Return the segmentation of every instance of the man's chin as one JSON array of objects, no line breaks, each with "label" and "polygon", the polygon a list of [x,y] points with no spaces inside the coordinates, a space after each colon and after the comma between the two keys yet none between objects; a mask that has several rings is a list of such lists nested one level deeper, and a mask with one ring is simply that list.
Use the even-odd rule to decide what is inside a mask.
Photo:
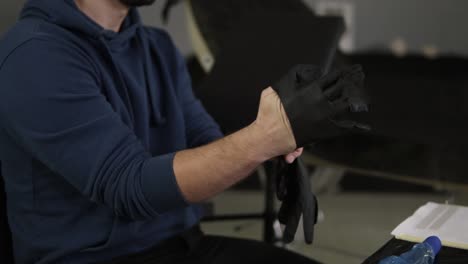
[{"label": "man's chin", "polygon": [[121,3],[127,6],[132,7],[137,7],[151,5],[157,0],[119,0]]}]

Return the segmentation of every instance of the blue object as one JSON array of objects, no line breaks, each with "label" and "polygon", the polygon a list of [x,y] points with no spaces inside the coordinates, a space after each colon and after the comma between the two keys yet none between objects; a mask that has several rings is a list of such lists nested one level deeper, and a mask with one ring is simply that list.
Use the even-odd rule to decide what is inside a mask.
[{"label": "blue object", "polygon": [[439,238],[435,236],[431,236],[422,243],[414,245],[411,250],[399,256],[391,256],[384,259],[379,262],[379,264],[433,264],[435,257],[439,252],[441,248],[441,242]]},{"label": "blue object", "polygon": [[12,234],[16,263],[87,263],[105,261],[118,256],[139,252],[198,223],[200,217],[199,208],[187,203],[180,192],[173,171],[173,159],[176,152],[208,143],[222,136],[218,127],[194,96],[184,60],[166,33],[158,29],[142,26],[137,9],[131,9],[119,33],[105,30],[78,10],[74,0],[28,0],[22,12],[19,22],[0,40],[0,157],[7,196],[8,216]]}]

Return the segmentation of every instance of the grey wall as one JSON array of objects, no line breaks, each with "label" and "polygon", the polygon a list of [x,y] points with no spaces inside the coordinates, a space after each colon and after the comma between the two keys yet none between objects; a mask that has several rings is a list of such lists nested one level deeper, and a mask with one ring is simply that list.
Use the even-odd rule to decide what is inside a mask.
[{"label": "grey wall", "polygon": [[179,5],[175,7],[171,12],[171,16],[166,26],[161,20],[161,9],[166,0],[157,0],[155,4],[152,6],[141,8],[140,11],[143,19],[146,24],[153,26],[161,27],[166,29],[171,35],[176,44],[183,54],[190,54],[192,51],[187,30],[186,23],[184,5]]},{"label": "grey wall", "polygon": [[403,38],[408,44],[409,49],[416,52],[420,51],[423,46],[428,44],[436,46],[445,53],[461,53],[468,55],[468,0],[305,0],[306,3],[313,7],[320,1],[340,2],[347,2],[355,5],[355,46],[357,50],[377,49],[382,50],[388,49],[389,43],[399,37]]},{"label": "grey wall", "polygon": [[[418,52],[426,45],[433,45],[444,53],[454,53],[468,55],[468,0],[462,0],[304,0],[309,6],[314,7],[318,1],[343,2],[353,3],[354,7],[355,29],[354,44],[356,51],[377,50],[388,50],[390,42],[397,38],[403,38],[411,51]],[[183,7],[179,6],[174,11],[169,24],[166,27],[184,54],[189,54],[191,50],[187,35]],[[0,5],[0,34],[4,32],[15,20],[24,0],[1,0]],[[163,0],[158,0],[156,5],[144,8],[141,10],[144,21],[148,24],[155,26],[161,26],[160,11]]]}]

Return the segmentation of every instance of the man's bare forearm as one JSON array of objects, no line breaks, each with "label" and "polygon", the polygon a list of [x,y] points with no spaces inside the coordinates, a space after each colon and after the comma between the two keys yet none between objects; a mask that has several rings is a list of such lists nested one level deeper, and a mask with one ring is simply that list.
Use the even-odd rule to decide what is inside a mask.
[{"label": "man's bare forearm", "polygon": [[269,158],[267,154],[262,153],[262,140],[254,125],[251,125],[233,134],[207,145],[193,149],[181,151],[176,154],[174,161],[174,170],[178,184],[184,196],[188,202],[195,203],[208,199],[228,188],[249,175],[256,167]]},{"label": "man's bare forearm", "polygon": [[173,166],[177,182],[183,195],[188,202],[195,203],[208,199],[221,192],[246,177],[258,166],[263,162],[274,157],[291,153],[296,149],[296,144],[287,118],[279,98],[273,88],[266,88],[261,95],[259,109],[256,120],[250,125],[243,129],[222,139],[205,146],[176,153]]}]

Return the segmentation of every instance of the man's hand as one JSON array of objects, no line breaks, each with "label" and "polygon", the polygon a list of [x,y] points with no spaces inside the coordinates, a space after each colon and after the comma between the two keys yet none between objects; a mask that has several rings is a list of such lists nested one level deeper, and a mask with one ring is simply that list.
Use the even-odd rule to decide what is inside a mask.
[{"label": "man's hand", "polygon": [[[262,91],[257,119],[254,124],[261,128],[264,133],[264,138],[269,146],[269,150],[266,151],[271,153],[267,154],[268,158],[272,158],[279,153],[283,154],[285,150],[288,151],[296,145],[292,131],[291,126],[280,99],[275,91],[270,87]],[[302,147],[284,155],[285,161],[290,164],[294,162],[294,160],[302,155],[303,149]]]},{"label": "man's hand", "polygon": [[256,120],[252,125],[256,134],[258,135],[254,136],[259,139],[258,145],[254,147],[260,149],[265,160],[278,156],[288,154],[288,160],[294,160],[301,153],[297,153],[295,139],[286,113],[280,99],[275,91],[270,87],[262,91],[258,114]]}]

